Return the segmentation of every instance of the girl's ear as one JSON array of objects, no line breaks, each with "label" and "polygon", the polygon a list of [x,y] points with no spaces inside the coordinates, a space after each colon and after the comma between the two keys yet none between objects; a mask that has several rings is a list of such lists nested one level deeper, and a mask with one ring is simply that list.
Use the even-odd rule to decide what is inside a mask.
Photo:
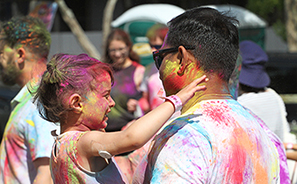
[{"label": "girl's ear", "polygon": [[69,104],[69,107],[73,109],[73,112],[80,114],[82,112],[83,108],[81,101],[81,97],[80,95],[75,93],[76,94],[73,94],[70,96],[68,104]]}]

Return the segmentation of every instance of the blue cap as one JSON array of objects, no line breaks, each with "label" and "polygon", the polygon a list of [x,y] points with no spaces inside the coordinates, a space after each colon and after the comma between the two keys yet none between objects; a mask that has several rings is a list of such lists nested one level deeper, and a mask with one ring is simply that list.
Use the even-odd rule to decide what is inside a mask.
[{"label": "blue cap", "polygon": [[239,46],[240,46],[240,53],[242,57],[242,64],[241,71],[239,77],[239,82],[245,85],[255,88],[262,88],[267,87],[270,83],[270,78],[267,73],[265,67],[266,62],[268,62],[268,57],[264,50],[257,44],[251,41],[242,41]]}]

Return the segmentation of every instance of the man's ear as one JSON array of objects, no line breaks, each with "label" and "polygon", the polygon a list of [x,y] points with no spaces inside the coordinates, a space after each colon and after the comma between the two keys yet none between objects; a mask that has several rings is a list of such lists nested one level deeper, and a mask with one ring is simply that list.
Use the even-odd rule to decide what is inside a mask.
[{"label": "man's ear", "polygon": [[179,46],[178,51],[178,55],[177,57],[180,61],[179,66],[178,75],[183,75],[187,66],[188,66],[189,62],[189,54],[185,48],[183,47],[185,46]]},{"label": "man's ear", "polygon": [[18,65],[19,69],[20,69],[22,70],[25,66],[26,50],[25,49],[21,47],[22,48],[18,48],[16,54],[16,59],[17,57],[16,61]]},{"label": "man's ear", "polygon": [[82,112],[83,108],[82,102],[81,100],[81,96],[79,94],[75,93],[76,94],[72,94],[69,98],[69,100],[68,104],[71,109],[73,109],[73,112],[78,113],[76,114],[80,114]]}]

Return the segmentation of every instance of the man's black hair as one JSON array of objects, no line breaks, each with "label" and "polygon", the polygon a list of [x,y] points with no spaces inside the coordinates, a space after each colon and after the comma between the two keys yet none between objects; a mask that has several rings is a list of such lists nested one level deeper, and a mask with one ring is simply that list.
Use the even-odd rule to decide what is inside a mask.
[{"label": "man's black hair", "polygon": [[192,51],[198,62],[199,67],[203,69],[206,72],[216,72],[226,81],[228,81],[234,69],[239,50],[239,41],[238,30],[236,26],[239,23],[236,19],[211,8],[201,7],[191,9],[171,20],[168,24],[169,29],[166,43],[173,47],[181,45],[195,46],[195,50]]}]

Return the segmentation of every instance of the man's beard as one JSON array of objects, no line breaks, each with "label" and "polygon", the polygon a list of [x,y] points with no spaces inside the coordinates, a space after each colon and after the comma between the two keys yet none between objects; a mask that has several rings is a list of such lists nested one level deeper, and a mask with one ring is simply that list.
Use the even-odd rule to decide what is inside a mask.
[{"label": "man's beard", "polygon": [[3,67],[1,63],[0,65],[0,69],[1,79],[2,81],[5,85],[12,86],[16,84],[16,80],[19,76],[20,75],[20,71],[18,70],[17,69],[12,60],[10,63],[9,61],[9,63],[5,69]]}]

